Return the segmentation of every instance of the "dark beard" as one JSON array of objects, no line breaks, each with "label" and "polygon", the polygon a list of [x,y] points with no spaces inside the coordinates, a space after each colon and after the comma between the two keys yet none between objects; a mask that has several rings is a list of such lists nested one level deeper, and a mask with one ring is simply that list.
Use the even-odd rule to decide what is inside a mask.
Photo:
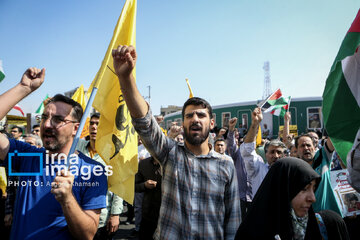
[{"label": "dark beard", "polygon": [[201,134],[194,137],[192,137],[189,133],[187,128],[184,128],[184,140],[188,142],[188,143],[192,145],[197,146],[201,145],[208,137],[209,135],[210,129],[211,128],[207,127],[204,134],[201,133]]}]

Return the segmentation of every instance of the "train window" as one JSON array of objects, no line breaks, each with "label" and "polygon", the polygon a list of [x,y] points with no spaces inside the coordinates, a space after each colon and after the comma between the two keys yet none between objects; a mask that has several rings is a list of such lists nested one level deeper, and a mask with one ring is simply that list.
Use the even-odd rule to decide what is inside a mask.
[{"label": "train window", "polygon": [[310,129],[315,129],[322,128],[322,118],[321,107],[311,107],[307,108],[307,128]]},{"label": "train window", "polygon": [[241,116],[242,120],[241,122],[243,126],[245,128],[249,127],[248,126],[248,114],[244,113],[246,114],[242,114],[242,118]]},{"label": "train window", "polygon": [[230,112],[223,112],[222,115],[222,127],[228,127],[229,125],[229,121],[231,117],[231,116]]}]

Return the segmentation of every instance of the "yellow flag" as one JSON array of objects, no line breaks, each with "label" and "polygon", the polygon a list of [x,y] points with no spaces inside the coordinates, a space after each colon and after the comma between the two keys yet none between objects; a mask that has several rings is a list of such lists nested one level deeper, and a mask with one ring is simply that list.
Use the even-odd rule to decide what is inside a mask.
[{"label": "yellow flag", "polygon": [[189,82],[187,78],[186,77],[186,82],[188,86],[190,92],[189,97],[189,98],[193,98],[194,96],[191,88]]},{"label": "yellow flag", "polygon": [[85,99],[84,88],[83,84],[81,84],[81,86],[77,89],[75,93],[73,94],[72,99],[77,102],[82,106],[83,110],[84,111],[85,111],[86,103]]},{"label": "yellow flag", "polygon": [[[98,128],[96,144],[96,150],[102,158],[107,164],[112,166],[113,174],[108,177],[108,184],[109,190],[121,197],[129,203],[133,203],[134,195],[134,187],[135,175],[138,169],[137,150],[137,136],[131,122],[131,117],[126,105],[120,88],[118,79],[113,69],[112,49],[117,48],[118,45],[136,45],[136,12],[137,4],[136,0],[127,0],[115,28],[114,33],[101,66],[96,76],[94,85],[99,88],[93,103],[93,107],[101,114]],[[134,68],[133,75],[136,77]]]},{"label": "yellow flag", "polygon": [[4,167],[0,167],[0,189],[2,190],[3,196],[6,191],[7,183],[7,181],[6,172]]},{"label": "yellow flag", "polygon": [[259,124],[259,127],[256,139],[256,146],[257,148],[260,144],[261,146],[262,137],[261,128]]}]

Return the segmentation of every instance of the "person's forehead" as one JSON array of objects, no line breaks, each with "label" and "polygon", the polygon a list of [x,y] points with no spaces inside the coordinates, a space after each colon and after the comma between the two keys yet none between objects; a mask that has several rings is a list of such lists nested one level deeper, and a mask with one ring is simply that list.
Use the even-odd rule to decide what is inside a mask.
[{"label": "person's forehead", "polygon": [[62,102],[52,102],[48,104],[47,104],[44,110],[44,113],[49,114],[47,113],[52,113],[53,115],[57,115],[66,116],[70,114],[72,109],[72,106],[69,104]]},{"label": "person's forehead", "polygon": [[224,145],[226,143],[223,141],[218,141],[217,140],[216,145]]},{"label": "person's forehead", "polygon": [[312,143],[312,141],[310,137],[308,136],[303,136],[299,138],[299,142],[300,144],[305,143]]},{"label": "person's forehead", "polygon": [[97,117],[92,117],[90,120],[90,122],[99,122],[99,118]]},{"label": "person's forehead", "polygon": [[283,153],[284,149],[284,148],[280,146],[278,146],[270,145],[269,147],[269,151],[273,151],[271,150],[278,151],[282,151]]},{"label": "person's forehead", "polygon": [[25,141],[28,141],[35,142],[35,139],[32,137],[27,137],[26,136]]},{"label": "person's forehead", "polygon": [[201,113],[199,112],[207,113],[208,115],[208,110],[201,105],[188,105],[185,109],[184,113],[186,114],[184,115],[191,113],[198,112]]}]

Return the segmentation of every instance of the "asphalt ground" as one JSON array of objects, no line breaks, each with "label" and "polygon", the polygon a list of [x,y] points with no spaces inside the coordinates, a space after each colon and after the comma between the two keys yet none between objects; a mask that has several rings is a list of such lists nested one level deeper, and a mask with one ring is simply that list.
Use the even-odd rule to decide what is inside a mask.
[{"label": "asphalt ground", "polygon": [[131,239],[136,240],[139,238],[136,236],[134,236],[135,225],[132,221],[129,225],[125,224],[127,219],[126,215],[127,213],[127,206],[124,206],[124,210],[122,214],[120,216],[120,225],[118,230],[113,238],[113,239],[120,240],[124,240]]}]

